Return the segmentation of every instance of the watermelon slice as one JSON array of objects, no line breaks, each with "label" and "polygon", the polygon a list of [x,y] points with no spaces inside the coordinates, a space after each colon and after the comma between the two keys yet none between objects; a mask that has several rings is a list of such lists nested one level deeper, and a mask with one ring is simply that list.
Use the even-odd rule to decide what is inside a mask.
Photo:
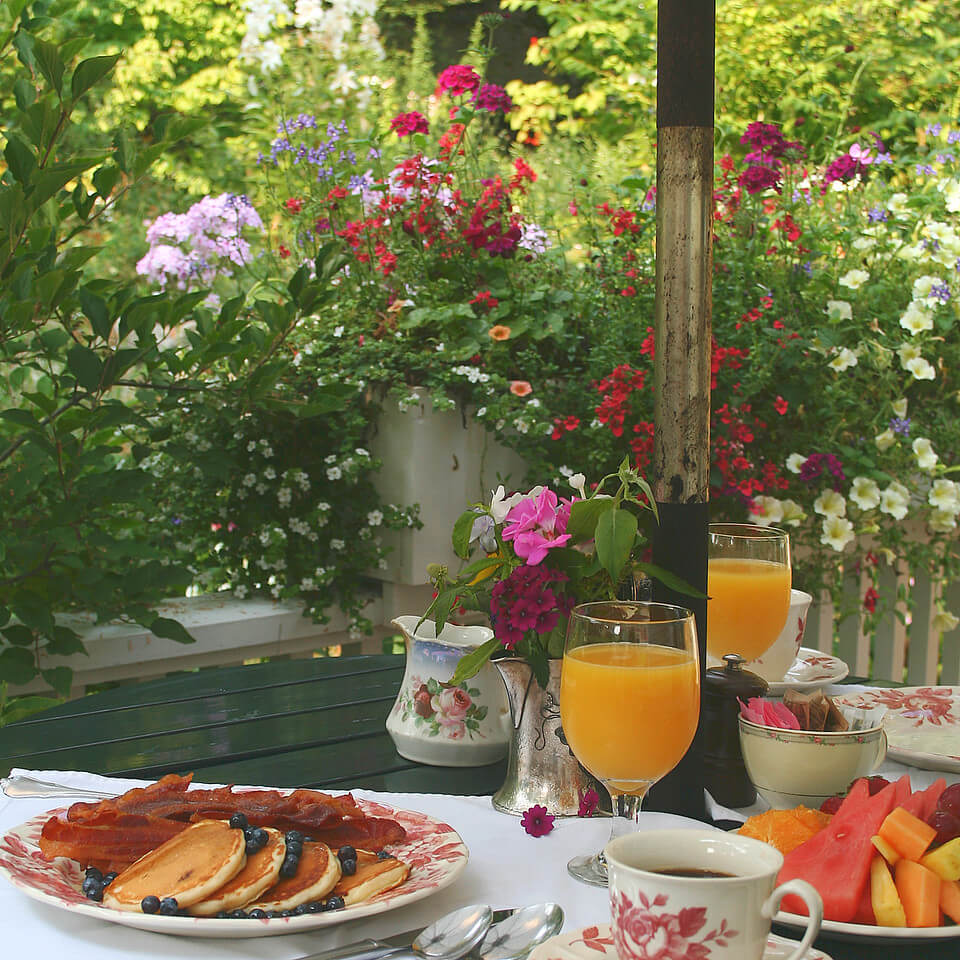
[{"label": "watermelon slice", "polygon": [[856,924],[871,925],[875,925],[876,921],[872,904],[872,894],[871,885],[869,881],[865,883],[863,892],[857,905],[856,911],[851,922]]},{"label": "watermelon slice", "polygon": [[[824,905],[824,919],[850,923],[856,914],[868,882],[870,863],[875,851],[871,839],[894,806],[898,795],[902,796],[905,786],[909,790],[909,777],[905,776],[871,797],[865,780],[856,783],[827,827],[786,855],[778,880],[779,884],[798,877],[809,882],[820,892]],[[782,906],[785,911],[806,914],[806,906],[800,898],[792,895],[784,898]]]},{"label": "watermelon slice", "polygon": [[935,810],[941,794],[946,788],[946,782],[944,778],[939,778],[930,786],[924,790],[915,792],[905,801],[899,804],[906,810],[921,820],[926,821]]}]

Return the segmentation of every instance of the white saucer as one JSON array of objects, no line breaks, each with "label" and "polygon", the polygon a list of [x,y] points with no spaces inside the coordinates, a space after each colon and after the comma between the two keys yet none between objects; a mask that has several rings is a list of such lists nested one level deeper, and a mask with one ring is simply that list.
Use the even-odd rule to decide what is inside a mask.
[{"label": "white saucer", "polygon": [[814,689],[842,681],[849,673],[849,667],[844,661],[830,654],[811,648],[801,647],[793,665],[782,680],[778,682],[770,682],[768,691],[771,696],[781,695],[789,689],[801,691]]},{"label": "white saucer", "polygon": [[[609,926],[607,923],[572,931],[563,932],[546,941],[529,954],[528,960],[596,960],[605,955],[606,960],[619,960]],[[770,933],[762,960],[786,960],[800,942]],[[831,960],[830,956],[819,949],[811,947],[806,953],[806,960]]]}]

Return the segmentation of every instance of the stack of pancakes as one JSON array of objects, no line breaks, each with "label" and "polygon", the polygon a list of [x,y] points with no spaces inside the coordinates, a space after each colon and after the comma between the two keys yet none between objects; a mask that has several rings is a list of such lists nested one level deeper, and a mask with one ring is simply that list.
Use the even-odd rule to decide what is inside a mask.
[{"label": "stack of pancakes", "polygon": [[383,857],[357,850],[357,872],[343,876],[339,856],[324,842],[305,841],[295,875],[281,879],[280,872],[286,853],[285,837],[278,830],[267,828],[268,843],[254,853],[247,854],[243,829],[232,828],[223,820],[201,820],[143,856],[117,876],[104,891],[103,904],[116,909],[138,912],[145,897],[174,898],[179,909],[195,916],[212,916],[237,910],[280,912],[340,895],[346,905],[360,903],[401,884],[409,874],[409,867],[394,857]]}]

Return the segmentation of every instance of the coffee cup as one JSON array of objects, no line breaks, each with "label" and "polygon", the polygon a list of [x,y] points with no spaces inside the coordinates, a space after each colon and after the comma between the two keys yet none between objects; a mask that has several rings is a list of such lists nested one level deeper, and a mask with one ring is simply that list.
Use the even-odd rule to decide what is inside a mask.
[{"label": "coffee cup", "polygon": [[800,960],[819,933],[823,911],[821,896],[809,883],[795,879],[776,886],[776,878],[784,859],[775,848],[754,839],[716,830],[647,830],[610,840],[604,852],[608,867],[612,933],[620,960],[643,960],[651,956],[709,956],[711,960],[762,960],[773,917],[783,897],[791,893],[804,899],[808,910],[807,926],[802,941],[787,960]]},{"label": "coffee cup", "polygon": [[786,674],[794,664],[800,649],[809,609],[813,599],[812,594],[792,588],[790,605],[786,623],[772,646],[759,657],[744,664],[743,668],[760,676],[769,682],[778,682],[783,680]]}]

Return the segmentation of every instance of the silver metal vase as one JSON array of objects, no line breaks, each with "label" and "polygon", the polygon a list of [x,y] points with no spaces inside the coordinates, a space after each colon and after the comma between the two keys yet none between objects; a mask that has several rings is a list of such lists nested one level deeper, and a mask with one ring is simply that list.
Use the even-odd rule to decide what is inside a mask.
[{"label": "silver metal vase", "polygon": [[505,782],[492,798],[493,806],[502,812],[520,815],[536,803],[546,807],[549,813],[558,816],[577,815],[581,797],[592,787],[602,797],[606,794],[601,785],[582,768],[561,736],[559,698],[562,660],[550,660],[550,678],[546,690],[539,685],[529,664],[521,658],[510,657],[492,660],[503,679],[510,704],[513,733],[508,746],[508,762]]}]

